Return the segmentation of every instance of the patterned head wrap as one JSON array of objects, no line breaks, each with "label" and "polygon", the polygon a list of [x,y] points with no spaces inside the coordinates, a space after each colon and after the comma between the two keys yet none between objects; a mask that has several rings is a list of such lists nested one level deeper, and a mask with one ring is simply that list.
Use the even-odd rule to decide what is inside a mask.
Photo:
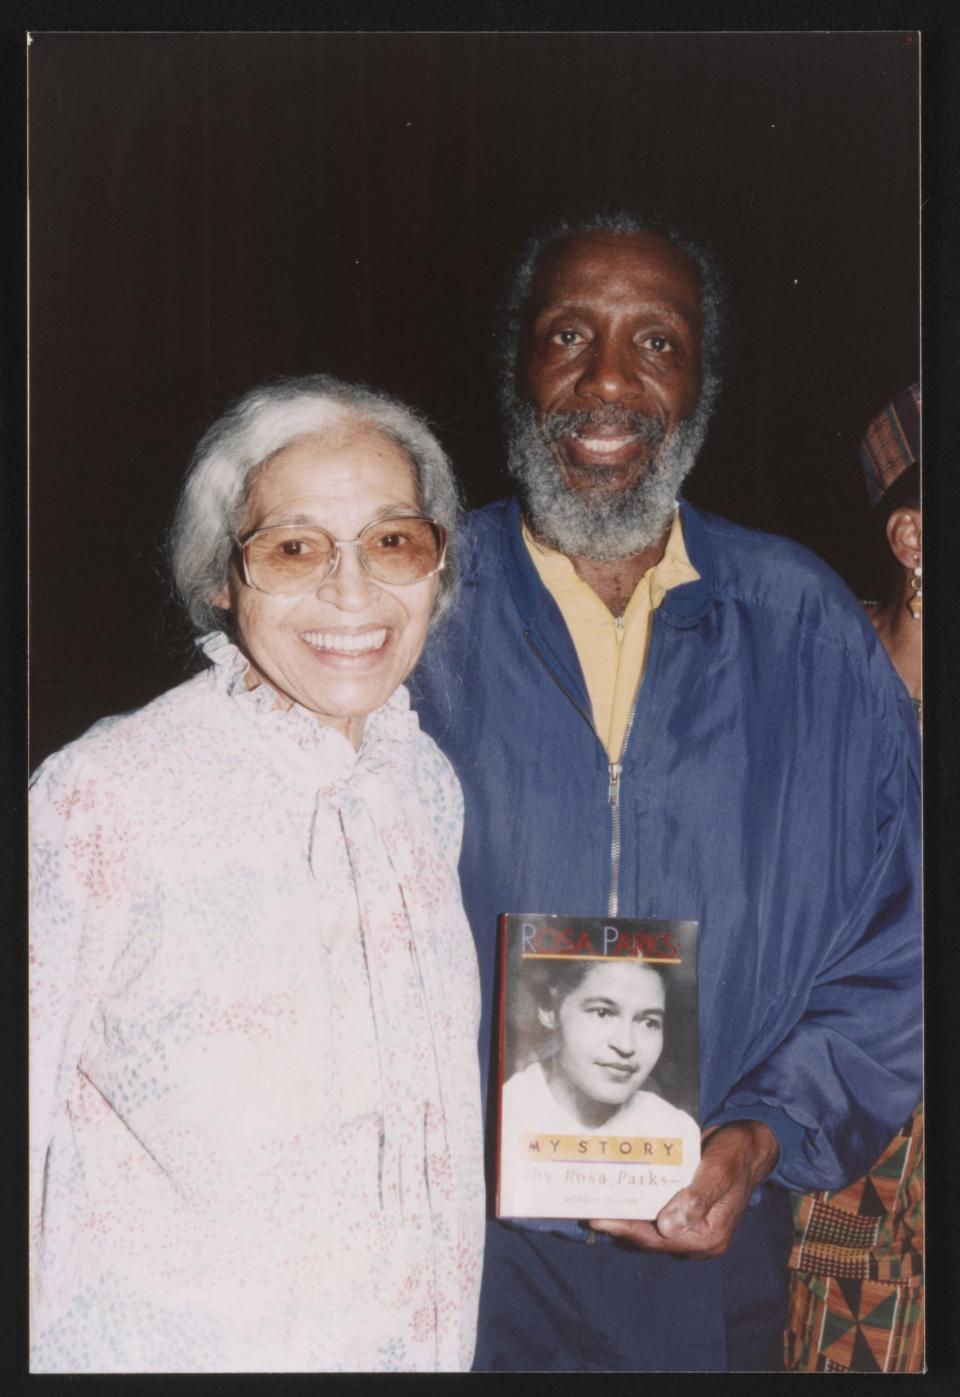
[{"label": "patterned head wrap", "polygon": [[871,505],[876,505],[897,478],[920,458],[921,389],[915,383],[883,408],[870,424],[860,445],[860,457],[866,478],[866,485]]}]

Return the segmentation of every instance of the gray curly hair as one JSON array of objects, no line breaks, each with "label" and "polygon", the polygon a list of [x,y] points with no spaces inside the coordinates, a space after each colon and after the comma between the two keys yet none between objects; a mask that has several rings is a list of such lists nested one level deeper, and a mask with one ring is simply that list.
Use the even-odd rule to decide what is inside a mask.
[{"label": "gray curly hair", "polygon": [[433,620],[437,620],[452,602],[457,584],[455,533],[461,509],[460,494],[449,459],[421,414],[386,394],[323,374],[282,378],[256,387],[232,403],[204,434],[191,459],[168,538],[168,550],[176,591],[197,633],[229,629],[229,616],[214,601],[227,584],[235,536],[242,524],[255,477],[272,456],[298,438],[353,424],[377,431],[395,443],[408,458],[415,478],[419,509],[445,526],[449,539],[446,565],[441,571]]}]

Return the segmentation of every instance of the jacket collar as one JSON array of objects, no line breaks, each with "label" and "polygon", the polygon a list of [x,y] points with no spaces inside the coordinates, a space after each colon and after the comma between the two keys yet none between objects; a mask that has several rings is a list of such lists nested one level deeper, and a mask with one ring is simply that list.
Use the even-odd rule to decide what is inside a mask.
[{"label": "jacket collar", "polygon": [[516,496],[507,502],[505,525],[502,535],[502,559],[510,590],[523,624],[525,637],[543,659],[549,663],[570,694],[586,713],[590,712],[590,703],[576,651],[558,606],[542,582],[522,537],[520,504]]},{"label": "jacket collar", "polygon": [[[522,538],[520,505],[517,496],[508,500],[502,545],[504,565],[513,597],[521,616],[538,645],[549,650],[553,659],[570,683],[581,689],[580,670],[573,645],[556,603],[544,587]],[[669,589],[659,608],[667,622],[679,629],[696,624],[705,612],[714,588],[714,573],[712,551],[703,516],[681,496],[679,506],[685,549],[700,578]]]},{"label": "jacket collar", "polygon": [[664,619],[676,627],[683,628],[696,624],[705,613],[714,589],[714,570],[712,549],[703,515],[681,496],[679,506],[684,545],[691,563],[699,574],[698,579],[667,590],[660,607]]}]

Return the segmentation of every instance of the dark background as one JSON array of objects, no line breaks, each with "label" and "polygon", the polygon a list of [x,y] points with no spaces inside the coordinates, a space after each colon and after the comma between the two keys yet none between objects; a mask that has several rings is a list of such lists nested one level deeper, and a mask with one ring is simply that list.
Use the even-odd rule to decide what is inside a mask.
[{"label": "dark background", "polygon": [[912,32],[703,34],[37,33],[29,52],[31,657],[31,764],[106,714],[138,705],[186,675],[193,648],[168,596],[161,544],[192,444],[231,397],[276,374],[325,370],[390,390],[428,412],[476,505],[505,493],[491,354],[497,294],[526,234],[569,210],[664,201],[721,253],[739,323],[737,357],[702,460],[685,489],[697,505],[807,542],[863,596],[879,587],[857,445],[869,418],[918,374],[918,44]]}]

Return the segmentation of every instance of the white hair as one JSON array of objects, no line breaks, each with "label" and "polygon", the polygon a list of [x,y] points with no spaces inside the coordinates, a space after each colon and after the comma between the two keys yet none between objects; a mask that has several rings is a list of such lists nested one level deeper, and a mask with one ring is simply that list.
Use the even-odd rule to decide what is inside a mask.
[{"label": "white hair", "polygon": [[234,402],[204,435],[195,449],[180,495],[168,541],[173,577],[178,595],[198,633],[229,629],[229,615],[215,601],[227,584],[237,531],[242,525],[254,479],[270,457],[299,438],[351,426],[366,427],[389,438],[408,457],[415,480],[419,509],[445,527],[449,539],[446,565],[440,574],[434,621],[449,607],[455,593],[457,580],[455,534],[461,506],[459,492],[448,457],[421,414],[386,394],[320,374],[281,379],[256,387]]}]

